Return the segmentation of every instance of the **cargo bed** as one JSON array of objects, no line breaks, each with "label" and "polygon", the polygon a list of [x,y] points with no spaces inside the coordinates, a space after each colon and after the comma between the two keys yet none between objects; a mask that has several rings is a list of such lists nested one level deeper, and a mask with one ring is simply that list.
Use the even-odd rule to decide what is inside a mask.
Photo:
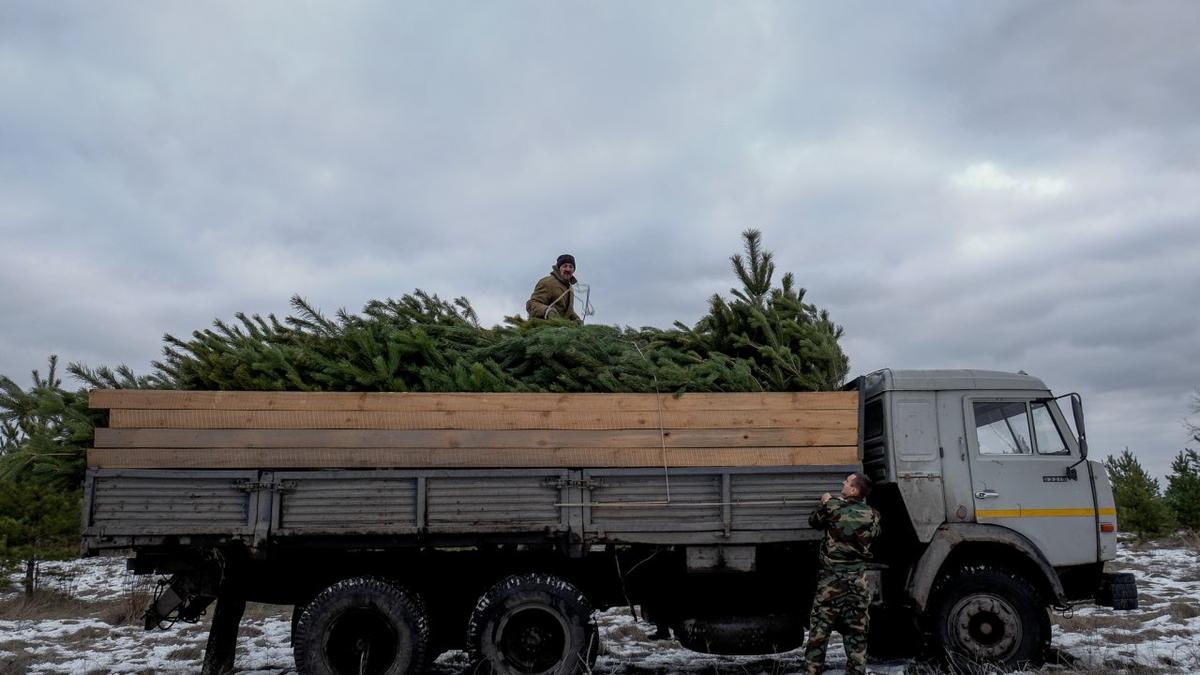
[{"label": "cargo bed", "polygon": [[821,493],[837,490],[844,475],[857,468],[857,393],[687,394],[679,397],[636,394],[339,394],[110,390],[92,392],[92,407],[109,409],[109,427],[98,429],[85,484],[84,550],[190,545],[203,546],[242,542],[261,556],[269,546],[403,547],[476,545],[483,543],[556,543],[578,552],[596,544],[752,544],[813,539],[805,519]]}]

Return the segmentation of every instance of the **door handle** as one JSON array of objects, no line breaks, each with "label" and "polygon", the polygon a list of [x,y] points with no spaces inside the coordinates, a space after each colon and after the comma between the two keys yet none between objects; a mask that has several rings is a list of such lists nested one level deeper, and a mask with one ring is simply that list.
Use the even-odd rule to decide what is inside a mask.
[{"label": "door handle", "polygon": [[999,493],[996,491],[988,489],[978,491],[974,494],[977,499],[983,499],[994,498],[999,497]]}]

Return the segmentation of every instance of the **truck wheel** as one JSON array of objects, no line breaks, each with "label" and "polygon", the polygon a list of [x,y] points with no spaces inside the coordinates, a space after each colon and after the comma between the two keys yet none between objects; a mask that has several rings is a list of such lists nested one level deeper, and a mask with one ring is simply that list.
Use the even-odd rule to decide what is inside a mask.
[{"label": "truck wheel", "polygon": [[425,672],[428,658],[429,630],[426,612],[418,597],[389,581],[373,577],[355,577],[338,582],[322,591],[308,603],[296,624],[293,646],[297,668],[302,675],[346,674],[407,675]]},{"label": "truck wheel", "polygon": [[977,664],[992,664],[1011,669],[1041,664],[1050,640],[1050,622],[1037,590],[1025,579],[995,567],[976,566],[962,569],[941,581],[935,595],[933,633],[951,666],[969,668]]},{"label": "truck wheel", "polygon": [[536,573],[510,576],[494,586],[479,599],[468,622],[467,645],[478,672],[500,675],[569,675],[590,670],[596,660],[599,641],[590,603],[575,586],[556,576]]}]

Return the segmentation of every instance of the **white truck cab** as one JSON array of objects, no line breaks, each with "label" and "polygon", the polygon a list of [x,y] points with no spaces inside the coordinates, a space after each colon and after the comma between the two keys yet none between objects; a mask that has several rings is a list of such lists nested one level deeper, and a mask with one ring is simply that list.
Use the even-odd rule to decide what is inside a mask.
[{"label": "white truck cab", "polygon": [[879,370],[851,383],[862,396],[862,453],[864,468],[879,487],[872,500],[884,515],[887,543],[876,548],[886,568],[883,574],[884,594],[893,612],[896,599],[904,596],[926,631],[932,631],[948,648],[980,661],[1018,662],[1035,659],[1050,634],[1046,607],[1065,607],[1078,600],[1094,600],[1119,607],[1136,602],[1136,589],[1129,575],[1104,575],[1102,566],[1116,554],[1116,508],[1104,467],[1088,459],[1081,402],[1075,393],[1056,397],[1040,379],[1025,374],[974,370]]}]

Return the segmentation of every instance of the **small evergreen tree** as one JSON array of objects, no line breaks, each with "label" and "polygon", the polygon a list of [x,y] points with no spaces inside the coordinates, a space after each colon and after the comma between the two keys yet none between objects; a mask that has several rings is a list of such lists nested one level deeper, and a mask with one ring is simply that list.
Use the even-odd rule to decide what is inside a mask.
[{"label": "small evergreen tree", "polygon": [[1112,485],[1118,514],[1118,523],[1122,530],[1135,533],[1139,538],[1150,538],[1167,534],[1172,531],[1174,524],[1170,507],[1161,496],[1159,483],[1146,472],[1136,457],[1126,448],[1118,457],[1108,456],[1104,462]]},{"label": "small evergreen tree", "polygon": [[47,375],[44,379],[36,369],[32,374],[33,386],[27,391],[7,377],[0,376],[0,568],[24,567],[24,586],[26,594],[32,594],[37,586],[38,563],[43,560],[69,558],[77,554],[80,531],[81,493],[78,488],[83,476],[86,447],[91,446],[100,413],[88,409],[86,391],[71,392],[63,389],[57,374],[57,358],[51,355]]},{"label": "small evergreen tree", "polygon": [[0,568],[7,570],[16,567],[24,567],[24,593],[31,596],[37,589],[39,565],[40,561],[68,559],[78,555],[80,535],[80,513],[82,506],[82,492],[77,490],[64,492],[48,484],[0,479]]},{"label": "small evergreen tree", "polygon": [[73,392],[63,389],[57,374],[57,356],[50,356],[47,376],[43,378],[36,369],[32,372],[33,386],[27,391],[8,377],[0,375],[0,478],[47,485],[60,491],[69,491],[79,488],[84,473],[86,448],[92,445],[96,423],[102,419],[102,413],[87,408],[87,392],[82,390]]},{"label": "small evergreen tree", "polygon": [[1194,532],[1200,532],[1200,453],[1192,449],[1186,449],[1179,452],[1171,464],[1172,473],[1167,477],[1168,485],[1165,496],[1173,511],[1179,525]]},{"label": "small evergreen tree", "polygon": [[743,232],[745,258],[740,254],[730,257],[733,271],[744,288],[730,290],[735,299],[728,302],[718,295],[711,297],[709,312],[689,334],[694,338],[696,352],[710,357],[715,354],[742,359],[751,364],[759,381],[759,388],[770,391],[815,391],[835,389],[842,383],[849,369],[849,362],[838,343],[843,334],[842,328],[832,322],[828,313],[804,301],[806,289],[797,287],[792,273],[783,274],[779,288],[772,287],[775,268],[772,252],[762,249],[760,231],[751,229]]}]

